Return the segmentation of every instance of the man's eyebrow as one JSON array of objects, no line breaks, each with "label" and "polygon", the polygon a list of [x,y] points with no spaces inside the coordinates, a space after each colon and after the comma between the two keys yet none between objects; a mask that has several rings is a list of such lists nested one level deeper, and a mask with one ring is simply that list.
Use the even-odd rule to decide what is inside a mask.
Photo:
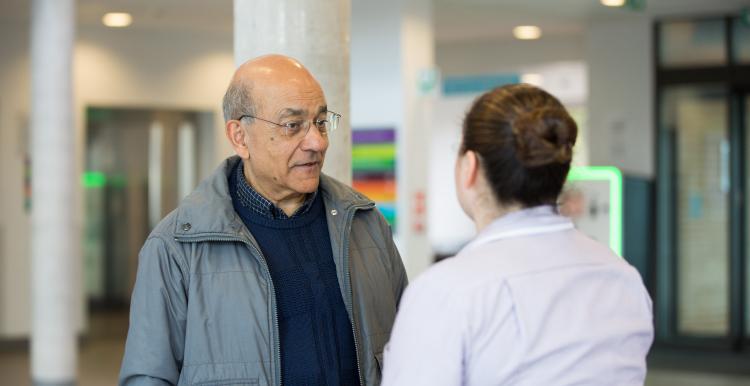
[{"label": "man's eyebrow", "polygon": [[[302,116],[306,115],[306,110],[302,109],[286,108],[281,111],[279,115],[279,119],[285,119],[283,118]],[[323,113],[327,112],[327,104],[319,108],[316,115],[324,114]]]},{"label": "man's eyebrow", "polygon": [[300,109],[287,108],[283,109],[279,115],[280,120],[281,119],[289,117],[301,116],[305,115],[305,111],[301,109]]}]

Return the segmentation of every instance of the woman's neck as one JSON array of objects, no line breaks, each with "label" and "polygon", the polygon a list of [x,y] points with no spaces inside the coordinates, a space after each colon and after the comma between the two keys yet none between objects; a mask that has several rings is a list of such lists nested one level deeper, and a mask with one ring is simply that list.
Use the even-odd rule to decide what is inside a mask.
[{"label": "woman's neck", "polygon": [[498,204],[494,203],[480,204],[475,206],[473,219],[478,233],[479,233],[491,223],[497,219],[513,212],[523,209],[523,208],[520,204],[504,205]]}]

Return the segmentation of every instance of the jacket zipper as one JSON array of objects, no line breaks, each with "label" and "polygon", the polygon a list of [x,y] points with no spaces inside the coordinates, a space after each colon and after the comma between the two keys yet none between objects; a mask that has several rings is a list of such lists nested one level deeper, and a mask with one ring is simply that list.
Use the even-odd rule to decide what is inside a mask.
[{"label": "jacket zipper", "polygon": [[265,258],[258,248],[248,241],[243,238],[237,237],[225,236],[217,237],[176,237],[175,240],[179,242],[200,242],[204,241],[215,242],[241,242],[256,252],[260,256],[260,260],[270,284],[270,294],[274,312],[273,317],[275,332],[273,341],[274,345],[276,362],[275,370],[277,370],[276,378],[278,379],[278,386],[282,386],[281,372],[279,332],[278,311],[276,304],[274,284]]},{"label": "jacket zipper", "polygon": [[359,343],[357,331],[358,331],[356,317],[353,308],[353,291],[351,277],[351,267],[349,259],[348,247],[349,241],[348,235],[350,232],[351,224],[354,216],[357,210],[371,208],[373,205],[353,207],[347,214],[342,241],[343,253],[344,261],[347,265],[345,272],[346,278],[346,282],[348,285],[349,300],[348,305],[351,317],[352,317],[352,330],[356,356],[357,368],[360,386],[366,386],[361,371],[361,365]]}]

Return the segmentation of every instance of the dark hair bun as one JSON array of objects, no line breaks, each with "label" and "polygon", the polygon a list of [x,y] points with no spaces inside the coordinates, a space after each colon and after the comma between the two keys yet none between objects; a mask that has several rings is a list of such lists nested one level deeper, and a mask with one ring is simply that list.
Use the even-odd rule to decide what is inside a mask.
[{"label": "dark hair bun", "polygon": [[464,121],[461,152],[473,151],[479,154],[484,173],[499,203],[519,203],[526,207],[555,204],[564,184],[569,171],[573,154],[572,149],[577,137],[577,126],[558,99],[539,88],[526,84],[519,84],[500,87],[484,94],[474,102]]},{"label": "dark hair bun", "polygon": [[572,147],[576,140],[577,132],[576,122],[563,110],[555,107],[547,107],[539,109],[526,111],[518,115],[512,123],[512,129],[516,143],[516,155],[521,164],[526,167],[537,167],[557,163],[563,164],[571,162],[573,154]]}]

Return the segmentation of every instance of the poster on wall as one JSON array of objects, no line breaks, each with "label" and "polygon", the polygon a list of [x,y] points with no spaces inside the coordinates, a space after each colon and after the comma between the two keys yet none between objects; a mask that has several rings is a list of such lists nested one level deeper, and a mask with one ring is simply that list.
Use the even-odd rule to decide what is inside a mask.
[{"label": "poster on wall", "polygon": [[622,227],[623,210],[622,197],[622,175],[619,169],[609,166],[572,167],[560,199],[560,212],[572,219],[578,229],[592,238],[610,247],[616,253],[622,257],[622,240],[623,236]]},{"label": "poster on wall", "polygon": [[353,128],[352,133],[352,150],[353,188],[373,200],[395,233],[397,224],[396,205],[396,136],[394,128]]}]

